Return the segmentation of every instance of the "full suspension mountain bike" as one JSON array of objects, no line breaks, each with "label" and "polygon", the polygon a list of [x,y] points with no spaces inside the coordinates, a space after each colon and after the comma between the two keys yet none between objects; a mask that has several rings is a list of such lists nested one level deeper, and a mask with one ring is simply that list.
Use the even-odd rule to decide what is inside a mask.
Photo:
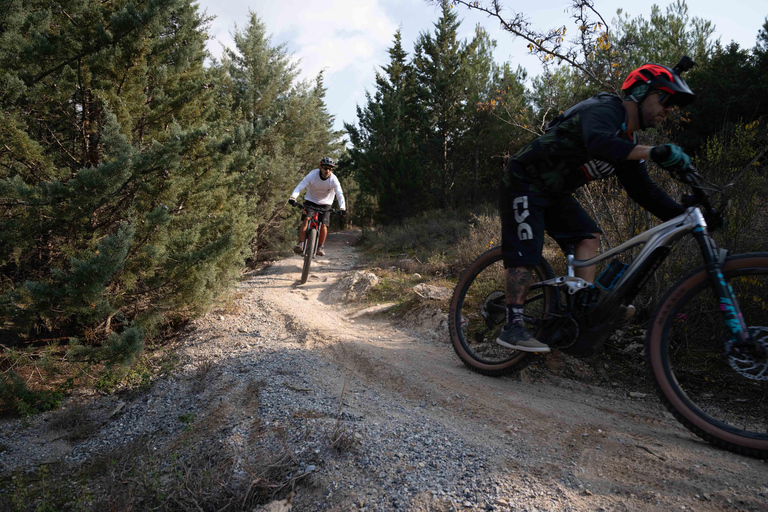
[{"label": "full suspension mountain bike", "polygon": [[[301,255],[304,259],[301,273],[300,284],[306,283],[313,258],[315,257],[317,250],[321,225],[320,214],[324,212],[317,209],[308,204],[301,204],[297,203],[296,207],[302,210],[308,219],[303,250]],[[330,214],[338,214],[339,210],[332,210]]]},{"label": "full suspension mountain bike", "polygon": [[[661,401],[683,425],[702,439],[731,451],[768,459],[768,253],[730,254],[718,246],[708,233],[723,223],[721,215],[713,208],[698,172],[691,168],[679,178],[693,190],[682,199],[687,211],[589,260],[574,260],[572,246],[591,235],[586,233],[552,235],[566,250],[567,275],[557,277],[544,257],[533,269],[531,290],[525,300],[524,316],[528,330],[551,347],[578,357],[595,353],[633,311],[632,301],[678,242],[689,235],[697,241],[704,264],[675,283],[658,304],[646,333],[644,357]],[[453,346],[459,358],[472,370],[492,377],[517,372],[532,362],[536,355],[503,347],[495,342],[507,319],[504,288],[505,270],[500,247],[483,252],[461,275],[450,304],[449,325]],[[615,259],[595,281],[601,288],[574,276],[574,268],[593,266],[634,248],[636,253],[628,266]]]}]

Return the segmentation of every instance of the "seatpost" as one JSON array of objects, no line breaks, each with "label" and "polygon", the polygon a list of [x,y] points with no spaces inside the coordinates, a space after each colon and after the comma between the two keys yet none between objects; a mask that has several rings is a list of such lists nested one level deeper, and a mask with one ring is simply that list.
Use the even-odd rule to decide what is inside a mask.
[{"label": "seatpost", "polygon": [[566,247],[567,273],[568,277],[575,277],[575,271],[573,265],[573,260],[575,259],[574,254],[574,245],[569,243]]}]

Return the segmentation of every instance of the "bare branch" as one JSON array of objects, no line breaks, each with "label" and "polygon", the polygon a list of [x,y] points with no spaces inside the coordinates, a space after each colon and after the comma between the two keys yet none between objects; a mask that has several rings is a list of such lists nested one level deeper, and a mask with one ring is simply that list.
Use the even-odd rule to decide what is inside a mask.
[{"label": "bare branch", "polygon": [[[608,25],[600,14],[596,11],[592,0],[572,0],[573,18],[578,24],[580,33],[576,40],[566,44],[565,36],[567,27],[563,26],[542,30],[533,29],[524,14],[511,11],[507,14],[498,0],[483,1],[463,0],[454,0],[453,3],[484,13],[498,21],[503,29],[528,42],[528,47],[531,52],[538,55],[542,62],[552,61],[565,62],[577,69],[588,79],[607,89],[611,89],[611,84],[605,81],[592,67],[589,62],[589,57],[594,51],[607,44],[608,36]],[[590,18],[591,12],[601,20],[593,23]],[[435,0],[431,0],[430,3],[440,3]],[[591,39],[597,34],[597,40]]]}]

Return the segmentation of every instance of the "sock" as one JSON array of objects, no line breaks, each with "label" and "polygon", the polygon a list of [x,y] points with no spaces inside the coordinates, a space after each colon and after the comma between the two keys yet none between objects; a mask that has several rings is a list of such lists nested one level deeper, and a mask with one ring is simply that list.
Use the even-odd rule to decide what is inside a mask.
[{"label": "sock", "polygon": [[524,306],[519,304],[507,304],[508,324],[518,323],[522,325],[524,322],[523,318],[523,314]]}]

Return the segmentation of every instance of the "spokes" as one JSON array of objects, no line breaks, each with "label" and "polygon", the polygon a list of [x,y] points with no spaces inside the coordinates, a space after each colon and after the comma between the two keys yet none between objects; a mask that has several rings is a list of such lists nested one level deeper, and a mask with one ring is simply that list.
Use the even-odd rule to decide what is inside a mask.
[{"label": "spokes", "polygon": [[703,413],[718,422],[761,435],[768,435],[768,328],[760,327],[768,316],[768,274],[761,271],[747,271],[741,275],[726,275],[745,321],[755,345],[750,347],[726,347],[726,343],[731,337],[718,306],[718,301],[708,286],[704,286],[681,305],[670,325],[668,336],[669,343],[668,352],[670,367],[678,386]]},{"label": "spokes", "polygon": [[[520,355],[518,351],[498,345],[496,341],[507,320],[507,311],[503,287],[505,272],[502,261],[498,260],[483,268],[468,286],[465,294],[461,311],[461,332],[465,348],[474,358],[489,364],[496,364],[508,361]],[[546,309],[547,290],[535,290],[526,298],[524,315],[530,320],[528,328],[535,332],[539,328]],[[538,281],[544,278],[540,271],[534,270],[534,278]]]}]

